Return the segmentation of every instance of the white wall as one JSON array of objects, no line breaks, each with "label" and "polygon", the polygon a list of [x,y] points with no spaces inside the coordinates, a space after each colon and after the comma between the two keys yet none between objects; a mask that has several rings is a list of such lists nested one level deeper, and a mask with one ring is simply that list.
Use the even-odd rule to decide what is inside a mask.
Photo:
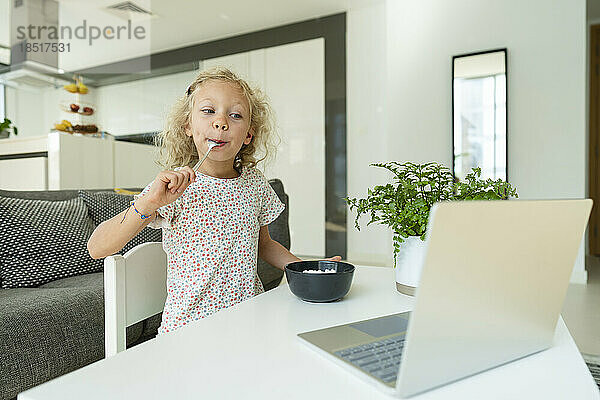
[{"label": "white wall", "polygon": [[[584,0],[560,0],[549,5],[545,0],[489,2],[475,2],[467,0],[406,0],[402,2],[387,0],[387,65],[388,71],[387,102],[389,135],[389,158],[397,160],[440,161],[451,167],[451,57],[458,54],[503,47],[508,48],[508,180],[516,187],[522,199],[581,198],[586,195],[585,62],[586,17]],[[581,251],[571,281],[585,282],[586,277],[583,256]]]},{"label": "white wall", "polygon": [[[50,127],[45,124],[46,109],[44,99],[44,90],[36,92],[13,88],[6,86],[5,97],[6,102],[5,107],[6,117],[9,118],[18,129],[18,138],[44,135],[50,132]],[[58,104],[56,104],[55,109],[58,116]]]},{"label": "white wall", "polygon": [[523,2],[515,0],[493,3],[456,0],[451,3],[440,0],[388,2],[388,37],[396,39],[388,44],[388,69],[395,71],[389,74],[388,106],[398,110],[390,121],[398,132],[392,144],[393,156],[421,161],[435,159],[451,165],[451,95],[450,76],[452,55],[478,50],[508,47],[509,156],[509,179],[517,188],[522,198],[581,197],[585,195],[585,130],[584,126],[585,76],[585,2],[581,0],[566,0],[555,2],[551,8],[542,0]]}]

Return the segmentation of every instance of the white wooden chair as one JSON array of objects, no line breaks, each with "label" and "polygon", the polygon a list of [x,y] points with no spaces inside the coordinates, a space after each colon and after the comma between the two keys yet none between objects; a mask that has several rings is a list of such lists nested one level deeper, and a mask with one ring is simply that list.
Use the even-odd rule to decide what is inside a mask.
[{"label": "white wooden chair", "polygon": [[105,328],[105,356],[110,357],[126,349],[126,331],[127,327],[163,311],[166,297],[166,281],[167,259],[161,242],[148,242],[135,247],[122,256],[117,254],[105,258],[104,263]]}]

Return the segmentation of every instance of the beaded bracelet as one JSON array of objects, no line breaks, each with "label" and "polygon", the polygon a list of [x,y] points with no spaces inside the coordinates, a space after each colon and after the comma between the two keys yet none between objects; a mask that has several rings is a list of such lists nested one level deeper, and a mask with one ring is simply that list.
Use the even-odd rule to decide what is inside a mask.
[{"label": "beaded bracelet", "polygon": [[125,213],[122,220],[121,219],[121,223],[123,222],[130,208],[133,206],[133,208],[137,214],[139,214],[141,219],[143,220],[151,217],[152,215],[153,214],[146,215],[142,214],[135,206],[134,201],[130,201],[130,206]]},{"label": "beaded bracelet", "polygon": [[131,201],[130,204],[130,206],[133,206],[133,208],[137,214],[139,214],[141,219],[143,220],[148,218],[151,217],[152,214],[146,215],[142,214],[140,211],[139,212],[135,206],[134,201]]}]

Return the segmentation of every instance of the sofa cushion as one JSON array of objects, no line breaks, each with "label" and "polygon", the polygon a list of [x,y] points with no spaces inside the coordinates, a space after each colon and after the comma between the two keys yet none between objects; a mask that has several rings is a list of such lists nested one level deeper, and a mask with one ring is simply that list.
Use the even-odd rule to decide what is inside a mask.
[{"label": "sofa cushion", "polygon": [[0,232],[2,236],[0,243],[0,278],[2,288],[35,287],[54,280],[77,275],[100,271],[103,267],[102,261],[93,259],[89,256],[86,243],[94,228],[92,221],[88,218],[85,203],[78,198],[62,201],[35,200],[0,197]]},{"label": "sofa cushion", "polygon": [[0,196],[4,197],[26,199],[35,200],[39,200],[58,201],[69,200],[77,197],[77,190],[47,190],[27,191],[23,191],[19,190],[13,191],[4,190],[0,189]]},{"label": "sofa cushion", "polygon": [[[40,286],[39,289],[59,289],[72,288],[76,289],[87,288],[91,290],[98,290],[104,293],[104,279],[103,272],[99,272],[66,278],[54,281]],[[127,327],[126,332],[126,344],[128,347],[133,345],[148,338],[155,337],[161,321],[161,313],[156,316],[150,317],[145,320],[136,323]]]},{"label": "sofa cushion", "polygon": [[[100,290],[103,294],[104,282],[103,272],[75,276],[54,281],[40,286],[39,289],[58,289],[73,288],[75,289],[88,288],[92,290]],[[127,327],[126,332],[126,346],[129,347],[149,339],[155,337],[161,322],[161,313],[157,315],[136,323]]]},{"label": "sofa cushion", "polygon": [[53,281],[39,286],[39,288],[81,288],[85,287],[92,288],[96,288],[103,291],[103,272],[97,272],[95,273],[87,274],[65,278]]},{"label": "sofa cushion", "polygon": [[[104,320],[103,275],[101,272],[54,281],[39,288],[23,288],[0,290],[0,399],[9,399],[15,397],[17,393],[79,368],[104,357]],[[127,348],[156,335],[156,327],[152,332],[143,330],[153,322],[140,321],[126,329]]]},{"label": "sofa cushion", "polygon": [[104,355],[104,313],[102,287],[95,288],[64,288],[49,289],[23,288],[0,290],[0,399],[12,398],[22,391],[101,359]]},{"label": "sofa cushion", "polygon": [[[83,200],[87,206],[89,215],[96,226],[105,221],[113,217],[129,207],[130,203],[133,199],[133,195],[126,195],[110,192],[95,192],[84,190],[80,190],[79,195]],[[137,245],[148,242],[162,242],[162,230],[158,230],[146,227],[137,235],[128,242],[123,248],[119,254],[125,253]]]},{"label": "sofa cushion", "polygon": [[[98,290],[102,292],[104,297],[104,273],[100,272],[90,274],[74,276],[47,283],[39,287],[39,289],[64,289],[71,288],[78,289],[87,288],[91,290]],[[126,343],[128,347],[136,344],[140,342],[156,336],[161,320],[161,315],[150,317],[143,321],[141,321],[127,327],[126,338]]]}]

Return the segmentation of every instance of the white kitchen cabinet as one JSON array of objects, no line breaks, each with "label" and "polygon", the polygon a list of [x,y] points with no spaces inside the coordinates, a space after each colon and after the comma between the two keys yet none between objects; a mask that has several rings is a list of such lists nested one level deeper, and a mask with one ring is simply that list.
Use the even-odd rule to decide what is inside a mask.
[{"label": "white kitchen cabinet", "polygon": [[6,190],[45,190],[47,187],[47,157],[32,157],[28,158],[8,159],[0,160],[0,188]]},{"label": "white kitchen cabinet", "polygon": [[21,139],[0,139],[0,189],[11,190],[51,190],[74,189],[99,189],[121,187],[143,187],[153,179],[160,169],[154,162],[155,146],[116,141],[112,137],[100,138],[81,136],[74,136],[66,133],[54,132],[48,135]]},{"label": "white kitchen cabinet", "polygon": [[325,77],[324,38],[315,39],[204,60],[202,66],[205,69],[217,66],[224,66],[257,85],[266,92],[276,116],[276,121],[281,140],[277,150],[276,158],[269,164],[259,166],[267,178],[280,178],[290,199],[290,223],[291,249],[294,254],[311,257],[325,257],[325,249]]},{"label": "white kitchen cabinet", "polygon": [[55,132],[48,135],[48,189],[52,190],[67,189],[85,189],[108,188],[114,187],[113,146],[114,139],[97,138],[82,136],[76,136]]},{"label": "white kitchen cabinet", "polygon": [[114,177],[114,186],[121,188],[144,187],[153,180],[161,169],[155,162],[155,152],[159,148],[143,144],[120,141],[114,141],[113,163],[115,172]]}]

